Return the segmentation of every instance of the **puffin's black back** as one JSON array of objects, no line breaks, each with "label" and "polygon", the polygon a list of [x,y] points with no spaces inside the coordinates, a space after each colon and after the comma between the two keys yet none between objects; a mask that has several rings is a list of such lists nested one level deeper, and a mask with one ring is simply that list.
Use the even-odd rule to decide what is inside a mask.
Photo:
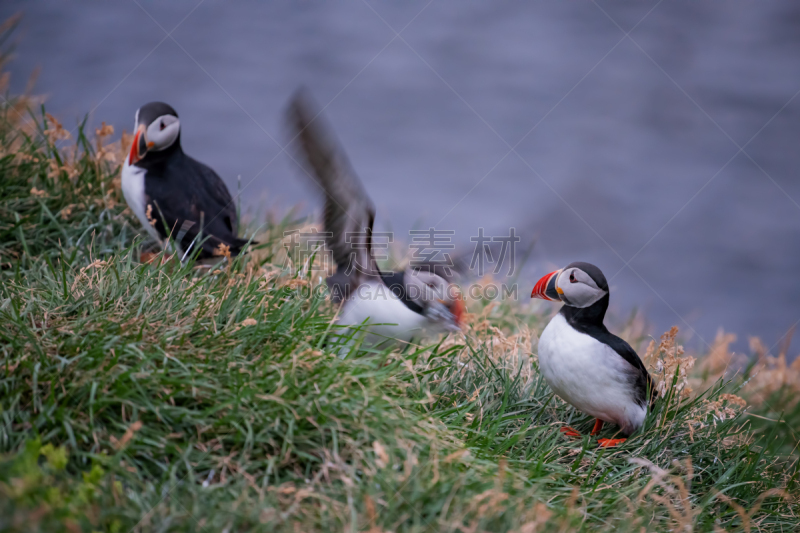
[{"label": "puffin's black back", "polygon": [[202,231],[202,241],[199,255],[201,259],[221,255],[220,243],[226,245],[232,255],[237,255],[248,241],[238,238],[238,219],[233,199],[221,178],[210,168],[185,154],[177,144],[174,149],[148,153],[137,165],[146,169],[145,188],[147,203],[154,205],[153,216],[156,220],[155,226],[162,238],[171,233],[173,239],[180,239],[181,247],[185,252]]}]

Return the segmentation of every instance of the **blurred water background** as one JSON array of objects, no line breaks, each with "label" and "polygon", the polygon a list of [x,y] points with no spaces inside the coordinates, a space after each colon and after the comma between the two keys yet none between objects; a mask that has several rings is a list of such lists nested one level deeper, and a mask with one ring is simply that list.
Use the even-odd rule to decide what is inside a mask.
[{"label": "blurred water background", "polygon": [[489,235],[507,234],[509,226],[538,243],[522,278],[520,294],[524,298],[539,275],[578,259],[598,264],[612,283],[612,307],[617,317],[642,310],[656,335],[676,323],[699,347],[711,342],[719,326],[740,335],[736,348],[746,350],[748,335],[760,335],[770,347],[800,320],[800,22],[800,2],[723,0],[653,2],[365,1],[112,1],[5,0],[0,6],[0,18],[24,12],[12,74],[12,91],[22,91],[34,67],[42,67],[35,91],[49,94],[48,109],[72,127],[89,111],[92,126],[104,121],[131,131],[135,108],[151,99],[172,103],[181,116],[183,149],[216,169],[234,192],[240,184],[242,205],[253,213],[284,212],[301,202],[308,213],[318,205],[282,150],[281,111],[290,93],[303,83],[317,96],[378,208],[378,227],[395,231],[405,241],[411,227],[456,230],[455,242],[466,245],[482,226]]}]

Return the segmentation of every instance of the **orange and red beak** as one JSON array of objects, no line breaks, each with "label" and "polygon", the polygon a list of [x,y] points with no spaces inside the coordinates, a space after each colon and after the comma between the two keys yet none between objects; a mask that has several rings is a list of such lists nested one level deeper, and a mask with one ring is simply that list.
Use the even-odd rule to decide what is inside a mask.
[{"label": "orange and red beak", "polygon": [[450,310],[454,317],[456,325],[458,325],[459,328],[463,326],[463,316],[465,312],[465,306],[463,298],[459,297],[460,298],[455,299],[451,305]]},{"label": "orange and red beak", "polygon": [[459,290],[456,295],[451,295],[452,299],[449,302],[441,299],[437,300],[445,314],[441,316],[445,330],[450,331],[457,332],[462,330],[463,324],[463,319],[466,309],[464,299]]},{"label": "orange and red beak", "polygon": [[535,285],[531,294],[531,298],[537,298],[549,301],[561,301],[560,296],[561,292],[556,283],[558,276],[562,270],[560,269],[543,276]]},{"label": "orange and red beak", "polygon": [[154,143],[147,143],[145,126],[143,124],[138,126],[132,142],[131,148],[128,161],[129,165],[133,165],[144,157],[148,149]]}]

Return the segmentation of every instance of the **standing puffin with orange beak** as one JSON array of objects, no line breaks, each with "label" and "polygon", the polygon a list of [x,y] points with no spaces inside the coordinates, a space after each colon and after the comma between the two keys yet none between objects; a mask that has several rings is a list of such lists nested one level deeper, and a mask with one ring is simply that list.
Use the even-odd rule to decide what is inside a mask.
[{"label": "standing puffin with orange beak", "polygon": [[170,105],[160,102],[150,102],[136,111],[133,143],[122,169],[121,185],[126,202],[150,235],[163,245],[171,235],[184,259],[199,249],[199,260],[228,255],[236,256],[249,241],[237,238],[238,218],[232,197],[222,179],[210,168],[185,154],[180,145],[180,121],[176,112]]},{"label": "standing puffin with orange beak", "polygon": [[[538,345],[539,369],[556,395],[579,410],[597,418],[591,435],[598,434],[605,421],[618,425],[622,434],[628,437],[642,426],[649,406],[654,398],[653,382],[640,358],[628,343],[608,331],[603,322],[609,303],[609,286],[603,274],[595,265],[583,262],[575,262],[562,269],[549,273],[537,282],[530,297],[565,303],[560,311],[549,323],[541,334]],[[598,439],[601,447],[615,446],[627,439]],[[568,427],[561,430],[568,436],[581,436],[573,429]]]}]

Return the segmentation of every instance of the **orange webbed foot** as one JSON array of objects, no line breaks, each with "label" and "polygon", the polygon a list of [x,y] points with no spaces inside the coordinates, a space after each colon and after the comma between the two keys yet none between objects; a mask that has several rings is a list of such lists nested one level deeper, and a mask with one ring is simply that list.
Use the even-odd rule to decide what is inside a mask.
[{"label": "orange webbed foot", "polygon": [[613,447],[626,441],[626,438],[618,439],[609,439],[603,438],[598,440],[599,446],[604,448],[609,447]]},{"label": "orange webbed foot", "polygon": [[600,419],[596,419],[595,425],[590,433],[591,437],[599,433],[602,429],[604,422]]},{"label": "orange webbed foot", "polygon": [[581,437],[581,434],[576,430],[568,426],[564,426],[566,427],[561,427],[560,430],[565,436],[572,437]]}]

